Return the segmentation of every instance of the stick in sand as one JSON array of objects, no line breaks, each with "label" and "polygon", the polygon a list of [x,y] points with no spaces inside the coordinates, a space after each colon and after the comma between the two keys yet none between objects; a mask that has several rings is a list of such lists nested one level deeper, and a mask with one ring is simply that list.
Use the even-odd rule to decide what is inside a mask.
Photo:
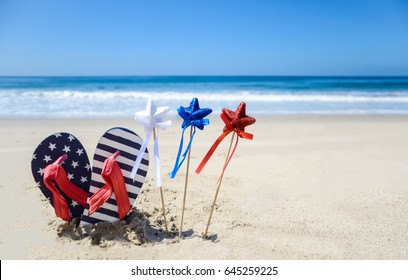
[{"label": "stick in sand", "polygon": [[[179,234],[179,238],[182,238],[182,231],[184,220],[184,215],[186,198],[188,181],[189,172],[190,156],[191,151],[191,147],[190,147],[187,158],[187,163],[185,181],[184,192],[183,199],[182,214],[180,224]],[[190,130],[190,139],[191,139],[193,131],[193,127],[191,125]]]},{"label": "stick in sand", "polygon": [[[202,160],[200,164],[196,169],[196,173],[200,174],[200,173],[217,148],[221,142],[228,134],[233,133],[233,135],[231,138],[231,142],[228,150],[222,172],[217,182],[217,188],[216,192],[209,217],[204,235],[204,238],[207,238],[208,230],[210,224],[216,201],[225,171],[230,161],[236,150],[239,138],[242,138],[252,140],[254,135],[245,131],[245,127],[254,123],[255,123],[255,119],[252,117],[246,115],[246,104],[243,102],[241,102],[235,111],[223,108],[220,116],[225,124],[222,134],[218,137]],[[235,137],[235,133],[237,136],[234,147],[232,149],[232,145]]]},{"label": "stick in sand", "polygon": [[207,235],[213,212],[216,202],[217,198],[221,185],[223,177],[228,160],[231,150],[233,142],[235,135],[235,133],[233,133],[228,150],[225,160],[221,175],[220,176],[218,180],[218,183],[216,191],[213,202],[211,208],[210,214],[208,220],[204,234],[204,238],[205,238],[209,237]]},{"label": "stick in sand", "polygon": [[[187,169],[186,173],[184,190],[182,212],[180,224],[179,234],[179,238],[182,238],[185,208],[187,188],[188,184],[189,168],[191,149],[194,136],[196,132],[196,128],[203,130],[205,126],[209,124],[209,120],[204,118],[212,112],[212,109],[206,108],[200,108],[199,103],[197,98],[193,98],[191,102],[189,107],[184,107],[180,106],[177,110],[179,115],[183,120],[182,126],[182,133],[179,147],[174,168],[170,174],[171,179],[175,177],[178,171],[187,157]],[[183,146],[184,136],[185,130],[190,126],[190,138],[186,148],[183,153]]]},{"label": "stick in sand", "polygon": [[[162,208],[164,220],[166,232],[168,232],[168,226],[166,216],[166,212],[165,208],[164,199],[163,193],[162,186],[159,186],[161,199]],[[154,127],[153,131],[153,135],[155,141],[156,139],[156,130]]]}]

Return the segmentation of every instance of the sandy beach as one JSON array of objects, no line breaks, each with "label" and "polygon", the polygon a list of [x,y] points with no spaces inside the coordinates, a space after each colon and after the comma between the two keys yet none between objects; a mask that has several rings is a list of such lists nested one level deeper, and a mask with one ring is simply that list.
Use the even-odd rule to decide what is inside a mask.
[{"label": "sandy beach", "polygon": [[180,119],[173,119],[174,126],[160,133],[160,150],[162,162],[164,196],[168,213],[167,217],[174,234],[164,235],[160,206],[160,194],[154,183],[152,161],[149,167],[147,180],[135,203],[129,222],[133,222],[133,226],[125,223],[79,233],[70,225],[55,217],[53,209],[44,199],[32,177],[30,166],[33,151],[44,138],[53,133],[64,131],[74,134],[83,144],[91,159],[99,138],[107,129],[117,126],[130,128],[144,138],[143,127],[131,119],[65,120],[0,120],[0,175],[1,206],[0,224],[0,259],[310,259],[408,259],[408,117],[388,116],[323,116],[257,117],[257,122],[246,130],[254,134],[253,141],[240,139],[237,150],[226,172],[209,231],[210,240],[203,240],[202,236],[229,141],[225,140],[219,147],[200,176],[193,172],[211,145],[221,132],[224,125],[217,116],[212,116],[210,125],[203,131],[198,131],[193,144],[184,226],[184,239],[179,241],[174,237],[179,226],[186,168],[185,163],[174,180],[167,176],[173,167],[181,132]]}]

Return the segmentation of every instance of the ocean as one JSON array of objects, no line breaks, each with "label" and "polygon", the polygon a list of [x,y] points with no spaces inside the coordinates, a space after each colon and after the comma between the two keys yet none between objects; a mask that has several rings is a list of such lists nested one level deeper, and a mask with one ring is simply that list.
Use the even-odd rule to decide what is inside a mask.
[{"label": "ocean", "polygon": [[188,106],[193,97],[198,97],[201,107],[212,108],[216,114],[223,108],[235,109],[241,101],[247,102],[247,115],[331,115],[387,115],[408,114],[408,77],[312,77],[290,76],[111,76],[102,77],[0,77],[0,118],[108,118],[112,117],[133,118],[135,111],[144,110],[147,98],[153,99],[157,106],[171,106],[170,114],[176,115],[178,106]]}]

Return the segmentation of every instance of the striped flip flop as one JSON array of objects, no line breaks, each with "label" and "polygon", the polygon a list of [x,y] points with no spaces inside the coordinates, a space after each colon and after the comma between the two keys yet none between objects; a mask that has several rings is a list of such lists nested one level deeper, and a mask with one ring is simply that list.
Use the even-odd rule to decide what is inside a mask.
[{"label": "striped flip flop", "polygon": [[64,132],[60,132],[49,136],[40,143],[33,153],[31,164],[32,174],[37,185],[46,198],[54,208],[56,215],[66,221],[70,221],[73,218],[81,216],[85,208],[91,179],[91,168],[87,154],[84,147],[72,134]]},{"label": "striped flip flop", "polygon": [[130,210],[133,205],[144,182],[147,174],[149,159],[148,151],[144,152],[143,159],[134,181],[130,175],[141,145],[143,141],[137,134],[125,128],[116,127],[106,131],[100,139],[93,158],[92,175],[91,184],[88,195],[88,202],[81,219],[80,226],[92,224],[99,222],[115,222],[121,220]]}]

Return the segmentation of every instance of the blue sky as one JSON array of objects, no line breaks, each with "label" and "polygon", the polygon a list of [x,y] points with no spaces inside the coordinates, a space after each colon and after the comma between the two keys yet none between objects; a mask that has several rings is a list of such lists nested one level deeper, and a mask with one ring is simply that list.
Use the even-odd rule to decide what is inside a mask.
[{"label": "blue sky", "polygon": [[0,0],[0,75],[408,75],[408,0],[298,1],[249,0],[245,1],[151,0],[110,0]]}]

